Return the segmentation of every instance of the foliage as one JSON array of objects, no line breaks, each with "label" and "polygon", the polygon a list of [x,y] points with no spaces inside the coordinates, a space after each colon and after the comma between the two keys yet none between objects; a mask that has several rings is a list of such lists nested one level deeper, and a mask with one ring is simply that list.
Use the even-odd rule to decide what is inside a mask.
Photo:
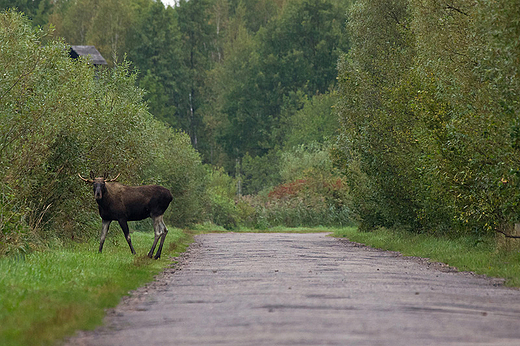
[{"label": "foliage", "polygon": [[185,72],[181,67],[181,38],[176,15],[171,7],[166,8],[158,1],[143,10],[136,25],[132,28],[129,34],[130,38],[127,43],[128,59],[139,69],[138,84],[147,91],[144,97],[148,104],[150,112],[157,118],[175,127],[179,127],[179,120],[174,117],[178,105],[174,101],[174,97],[179,98],[179,87],[180,81],[186,78]]},{"label": "foliage", "polygon": [[201,161],[200,155],[191,145],[190,139],[187,134],[173,130],[161,123],[154,121],[150,125],[149,142],[145,143],[147,149],[146,158],[151,161],[143,167],[142,178],[142,183],[163,185],[171,191],[173,199],[165,215],[165,221],[180,228],[204,220],[205,203],[202,197],[205,193],[207,185],[207,173]]},{"label": "foliage", "polygon": [[245,227],[257,227],[263,229],[278,226],[298,227],[303,226],[318,226],[345,225],[351,222],[350,211],[346,203],[348,196],[348,189],[342,177],[333,169],[328,147],[316,144],[307,147],[301,146],[282,153],[280,163],[280,175],[283,182],[255,196],[245,196],[240,199],[237,205],[240,211]]},{"label": "foliage", "polygon": [[247,154],[243,157],[241,167],[239,167],[241,173],[240,177],[242,184],[241,194],[247,195],[259,193],[261,191],[269,188],[278,184],[282,181],[280,174],[280,165],[282,159],[279,152],[272,150],[267,155],[253,157]]},{"label": "foliage", "polygon": [[34,26],[42,26],[47,24],[49,14],[52,12],[52,8],[53,6],[51,0],[30,0],[32,1],[24,0],[0,0],[0,10],[15,9],[21,12],[23,12],[31,19]]},{"label": "foliage", "polygon": [[[60,111],[43,118],[36,127],[44,139],[24,148],[34,154],[41,150],[39,161],[30,159],[33,169],[15,189],[24,189],[8,205],[30,206],[32,222],[43,230],[58,226],[58,231],[46,231],[50,237],[73,238],[82,237],[76,224],[86,224],[90,230],[95,205],[74,177],[76,172],[86,174],[91,169],[100,174],[105,170],[114,175],[121,172],[121,181],[128,184],[159,183],[172,189],[174,200],[166,217],[171,224],[184,225],[201,220],[212,220],[230,227],[241,220],[236,214],[238,205],[212,188],[213,178],[201,164],[203,160],[222,167],[238,179],[238,194],[252,194],[282,183],[280,159],[295,145],[305,145],[309,142],[324,142],[334,135],[337,125],[331,109],[334,98],[328,94],[335,82],[335,66],[337,58],[348,46],[345,31],[345,3],[332,0],[248,1],[218,0],[180,1],[177,6],[165,8],[161,3],[149,0],[119,1],[79,0],[53,2],[48,10],[49,27],[56,27],[55,31],[41,31],[40,45],[45,48],[60,43],[63,47],[57,60],[61,65],[54,86],[50,86],[49,69],[40,73],[46,79],[37,95],[50,88],[61,94],[56,98]],[[56,36],[63,36],[68,44],[94,44],[109,62],[110,68],[97,70],[66,58],[67,46]],[[89,211],[69,219],[70,211],[89,204]],[[42,236],[42,231],[30,231],[36,227],[27,226],[26,238]],[[191,140],[187,143],[185,134],[171,130],[169,126],[185,132]],[[7,179],[18,180],[12,173],[5,172]],[[47,183],[51,171],[55,179],[52,185]],[[24,176],[25,168],[17,171],[16,176]],[[169,124],[165,126],[153,119],[147,111],[160,121]],[[47,123],[51,132],[43,132]],[[12,146],[12,154],[20,149]],[[83,194],[81,199],[74,199],[79,193]]]},{"label": "foliage", "polygon": [[519,165],[516,141],[518,112],[516,108],[518,88],[516,74],[518,62],[515,56],[519,45],[513,33],[518,31],[518,22],[511,18],[518,13],[511,0],[494,7],[494,2],[461,2],[448,5],[432,0],[419,3],[403,1],[358,1],[350,11],[349,28],[353,49],[341,59],[339,71],[341,100],[338,106],[342,128],[336,151],[336,164],[345,170],[351,191],[354,210],[364,228],[401,226],[416,231],[454,232],[482,234],[511,228],[518,220],[519,211],[517,185]]},{"label": "foliage", "polygon": [[[254,158],[282,148],[305,143],[309,139],[322,141],[320,131],[327,132],[324,136],[331,137],[337,125],[326,106],[334,101],[326,95],[335,83],[336,62],[341,53],[349,48],[345,30],[345,11],[349,2],[333,0],[208,0],[180,1],[173,7],[165,7],[160,1],[144,0],[101,0],[43,1],[20,2],[18,7],[33,16],[37,3],[45,7],[45,25],[56,28],[54,35],[63,37],[69,45],[95,45],[111,66],[121,64],[125,56],[138,73],[136,80],[139,86],[147,91],[144,96],[150,112],[158,119],[189,134],[193,146],[200,151],[204,161],[224,167],[229,173],[234,174],[236,162],[247,155]],[[310,133],[302,140],[296,139],[310,129]]]},{"label": "foliage", "polygon": [[146,182],[159,182],[170,188],[175,197],[166,220],[175,225],[183,225],[200,220],[204,206],[199,197],[205,186],[205,172],[198,153],[191,147],[189,139],[183,134],[169,129],[152,117],[142,100],[143,91],[136,87],[136,75],[129,72],[129,63],[124,62],[112,69],[96,69],[84,60],[74,61],[68,57],[68,48],[62,41],[49,39],[47,31],[30,27],[26,18],[13,10],[0,14],[0,35],[6,39],[1,41],[0,65],[5,68],[0,81],[1,114],[0,137],[0,164],[1,217],[0,252],[25,251],[37,245],[39,240],[66,239],[80,239],[95,233],[93,220],[97,220],[95,203],[89,191],[77,176],[78,171],[85,176],[90,169],[100,175],[107,171],[113,176],[120,172],[122,183],[139,184]]},{"label": "foliage", "polygon": [[288,133],[285,140],[285,148],[291,148],[300,145],[316,143],[324,143],[329,141],[333,141],[339,128],[339,124],[337,115],[333,107],[337,101],[335,93],[328,93],[315,95],[311,97],[304,97],[302,106],[293,114],[289,117],[288,124]]},{"label": "foliage", "polygon": [[207,190],[209,215],[208,219],[214,224],[223,226],[226,229],[235,229],[241,222],[239,213],[236,207],[235,200],[237,193],[237,181],[225,173],[223,169],[212,168],[209,173],[209,181]]},{"label": "foliage", "polygon": [[351,223],[350,212],[343,202],[347,191],[344,183],[339,177],[310,175],[305,178],[282,184],[275,187],[266,195],[244,196],[240,199],[238,206],[244,226],[261,229],[265,229],[277,226],[296,227],[330,226],[346,225]]},{"label": "foliage", "polygon": [[[290,103],[301,103],[292,99],[327,92],[334,83],[336,74],[335,65],[341,51],[348,49],[344,34],[344,5],[335,2],[322,0],[288,1],[282,8],[281,12],[253,35],[249,34],[246,30],[238,31],[219,69],[217,79],[229,81],[218,85],[218,101],[215,105],[217,110],[226,121],[221,121],[220,141],[228,156],[240,158],[247,154],[253,157],[260,156],[283,145],[285,140],[284,134],[289,126],[287,116],[293,113],[287,109]],[[231,173],[232,167],[226,167]]]},{"label": "foliage", "polygon": [[[361,219],[370,226],[383,220],[386,226],[391,226],[397,222],[414,222],[417,218],[417,207],[414,199],[409,198],[415,171],[406,165],[404,160],[414,154],[413,140],[408,130],[413,127],[413,114],[406,109],[406,98],[394,103],[390,94],[394,92],[399,93],[398,88],[407,85],[402,83],[406,76],[410,61],[408,54],[413,54],[406,29],[407,13],[405,0],[394,2],[359,2],[351,9],[349,25],[351,32],[352,47],[348,58],[344,58],[340,65],[341,99],[339,109],[343,123],[341,146],[348,160],[342,164],[346,167],[348,183],[352,188],[352,208]],[[371,35],[366,40],[366,35],[372,31],[386,35]]]},{"label": "foliage", "polygon": [[152,2],[147,0],[142,1],[134,0],[130,1],[122,0],[80,0],[76,1],[58,1],[54,3],[52,11],[49,17],[49,21],[56,29],[56,34],[65,38],[68,44],[75,45],[94,45],[100,52],[109,64],[118,64],[124,57],[124,47],[131,27],[135,24],[138,5],[141,2],[150,4]]},{"label": "foliage", "polygon": [[332,163],[330,157],[330,150],[329,146],[312,142],[306,145],[301,145],[285,151],[281,154],[280,175],[285,182],[301,179],[311,173],[309,172],[317,172],[331,174],[333,173]]},{"label": "foliage", "polygon": [[204,102],[201,95],[206,73],[211,68],[212,64],[211,54],[213,51],[214,36],[215,32],[214,26],[210,22],[210,14],[208,10],[213,1],[207,0],[194,0],[192,1],[180,0],[177,7],[179,28],[182,36],[182,53],[181,57],[183,64],[187,71],[186,79],[183,84],[183,88],[179,99],[181,99],[177,115],[183,123],[183,128],[190,136],[193,145],[196,149],[199,144],[199,132],[202,127],[202,122],[201,115],[199,111]]}]

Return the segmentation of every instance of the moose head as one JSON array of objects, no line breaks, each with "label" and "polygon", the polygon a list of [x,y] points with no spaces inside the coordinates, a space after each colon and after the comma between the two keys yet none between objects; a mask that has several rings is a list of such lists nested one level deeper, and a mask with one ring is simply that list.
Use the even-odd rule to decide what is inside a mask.
[{"label": "moose head", "polygon": [[90,179],[87,179],[83,178],[78,172],[78,176],[84,181],[88,184],[92,184],[93,188],[94,196],[96,200],[101,200],[106,192],[106,187],[105,183],[108,182],[113,182],[117,180],[117,179],[120,175],[120,172],[115,178],[111,179],[108,179],[108,173],[104,173],[103,177],[95,177],[95,175],[91,170],[90,173]]}]

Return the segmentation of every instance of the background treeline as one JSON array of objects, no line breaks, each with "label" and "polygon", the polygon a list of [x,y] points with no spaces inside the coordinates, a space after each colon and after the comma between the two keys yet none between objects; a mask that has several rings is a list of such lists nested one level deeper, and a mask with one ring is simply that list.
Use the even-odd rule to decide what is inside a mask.
[{"label": "background treeline", "polygon": [[155,117],[189,134],[192,144],[201,154],[205,162],[225,167],[226,171],[235,173],[237,160],[241,161],[247,155],[253,157],[262,156],[277,148],[283,148],[287,142],[299,144],[290,133],[292,115],[316,95],[328,94],[336,82],[337,60],[349,48],[345,33],[347,1],[333,0],[180,0],[175,7],[165,7],[160,1],[146,0],[57,0],[11,1],[3,0],[4,7],[15,6],[33,19],[33,25],[54,27],[54,36],[63,37],[66,43],[73,45],[94,45],[112,66],[126,58],[138,72],[137,85],[146,90],[144,99]]},{"label": "background treeline", "polygon": [[[520,50],[519,8],[514,1],[362,0],[199,0],[181,1],[173,8],[151,0],[2,1],[2,8],[14,6],[28,14],[30,22],[11,14],[5,17],[24,22],[16,40],[32,43],[34,52],[28,53],[29,44],[2,40],[3,64],[14,71],[2,75],[2,105],[5,109],[3,162],[4,203],[12,219],[39,225],[53,222],[60,214],[64,220],[84,205],[88,194],[82,193],[70,210],[58,205],[81,188],[73,179],[74,172],[100,169],[123,172],[128,183],[161,182],[186,198],[172,209],[172,224],[211,221],[229,228],[244,225],[257,227],[344,224],[354,216],[365,230],[377,227],[400,227],[416,232],[483,235],[510,230],[518,220],[519,139],[518,74]],[[65,44],[92,44],[98,48],[112,67],[96,73],[92,68],[67,60]],[[43,57],[54,50],[65,68],[48,68]],[[46,201],[56,184],[65,189],[53,201]],[[70,102],[51,96],[66,90]],[[75,162],[65,175],[62,162]],[[68,159],[53,153],[76,153]],[[29,25],[53,29],[47,30],[29,29]]]},{"label": "background treeline", "polygon": [[[337,74],[337,59],[349,49],[346,28],[346,13],[350,0],[205,0],[179,1],[175,7],[165,7],[160,1],[146,0],[59,0],[5,1],[5,6],[15,6],[29,15],[35,25],[53,26],[55,36],[64,38],[66,43],[73,45],[94,44],[111,65],[126,58],[138,72],[137,85],[146,90],[144,97],[150,112],[158,119],[189,134],[193,146],[200,152],[203,162],[222,167],[231,175],[244,179],[240,192],[250,194],[282,182],[278,173],[280,152],[296,145],[329,142],[335,135],[339,124],[331,106]],[[295,114],[304,109],[306,114]]]},{"label": "background treeline", "polygon": [[349,10],[348,26],[352,49],[342,59],[339,66],[340,101],[338,106],[341,122],[340,140],[335,152],[336,162],[346,173],[353,210],[366,230],[377,226],[404,227],[416,231],[431,231],[453,234],[492,234],[496,231],[509,231],[519,219],[520,128],[519,85],[520,49],[520,8],[517,1],[439,1],[435,0],[413,1],[373,1],[359,0]]},{"label": "background treeline", "polygon": [[[2,47],[0,64],[5,70],[0,82],[2,129],[1,171],[2,207],[0,252],[23,251],[38,244],[92,236],[98,232],[99,222],[90,191],[77,177],[77,173],[122,173],[120,180],[128,184],[158,183],[169,187],[176,197],[167,217],[170,224],[180,226],[208,221],[230,228],[242,225],[262,228],[285,224],[294,226],[348,223],[348,210],[343,200],[347,188],[338,171],[334,171],[328,152],[339,126],[332,108],[335,102],[336,60],[348,48],[345,33],[346,4],[332,0],[289,1],[182,1],[173,9],[151,0],[129,1],[42,1],[3,1],[3,8],[15,7],[26,15],[11,10],[1,14]],[[68,45],[94,44],[109,62],[109,68],[94,68],[85,61],[71,61],[68,56]]]}]

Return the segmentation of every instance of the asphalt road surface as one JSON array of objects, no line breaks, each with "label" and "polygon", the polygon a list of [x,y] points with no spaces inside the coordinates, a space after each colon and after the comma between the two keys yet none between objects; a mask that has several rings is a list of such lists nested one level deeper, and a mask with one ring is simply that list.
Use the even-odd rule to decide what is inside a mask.
[{"label": "asphalt road surface", "polygon": [[480,277],[422,259],[402,257],[398,253],[377,250],[343,240],[332,238],[323,233],[311,234],[249,234],[228,233],[200,235],[175,267],[167,270],[148,286],[139,289],[108,313],[103,326],[94,331],[82,332],[68,341],[69,345],[281,345],[520,345],[520,291],[503,287],[500,280]]}]

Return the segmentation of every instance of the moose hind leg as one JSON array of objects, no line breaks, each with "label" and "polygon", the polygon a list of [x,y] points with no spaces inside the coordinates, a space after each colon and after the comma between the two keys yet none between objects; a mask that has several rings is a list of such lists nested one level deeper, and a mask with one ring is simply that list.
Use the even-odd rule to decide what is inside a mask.
[{"label": "moose hind leg", "polygon": [[166,236],[168,232],[165,226],[164,230],[157,252],[154,258],[155,259],[159,259],[161,255],[163,246]]},{"label": "moose hind leg", "polygon": [[148,257],[151,258],[153,257],[153,253],[155,249],[157,243],[159,239],[159,237],[155,231],[155,236],[154,241],[150,250],[148,254]]},{"label": "moose hind leg", "polygon": [[132,253],[133,254],[135,255],[136,253],[132,245],[128,225],[126,220],[118,220],[119,224],[121,227],[123,231],[125,238],[126,239]]},{"label": "moose hind leg", "polygon": [[159,259],[161,255],[164,242],[165,242],[166,234],[167,236],[168,231],[163,221],[162,216],[161,217],[161,225],[163,229],[163,230],[160,243],[156,254],[154,258],[157,259]]},{"label": "moose hind leg", "polygon": [[154,231],[154,241],[148,255],[149,258],[152,258],[153,256],[154,251],[160,237],[162,230],[161,232],[159,217],[156,217],[152,216],[153,225]]},{"label": "moose hind leg", "polygon": [[153,219],[154,230],[155,236],[153,244],[148,254],[148,257],[152,258],[156,246],[160,238],[160,240],[161,240],[155,257],[153,258],[157,259],[161,257],[160,256],[166,235],[167,231],[166,227],[163,221],[163,217],[161,214],[160,216],[152,217]]},{"label": "moose hind leg", "polygon": [[111,222],[110,220],[102,220],[102,228],[101,232],[100,239],[99,253],[103,252],[102,251],[106,236]]}]

